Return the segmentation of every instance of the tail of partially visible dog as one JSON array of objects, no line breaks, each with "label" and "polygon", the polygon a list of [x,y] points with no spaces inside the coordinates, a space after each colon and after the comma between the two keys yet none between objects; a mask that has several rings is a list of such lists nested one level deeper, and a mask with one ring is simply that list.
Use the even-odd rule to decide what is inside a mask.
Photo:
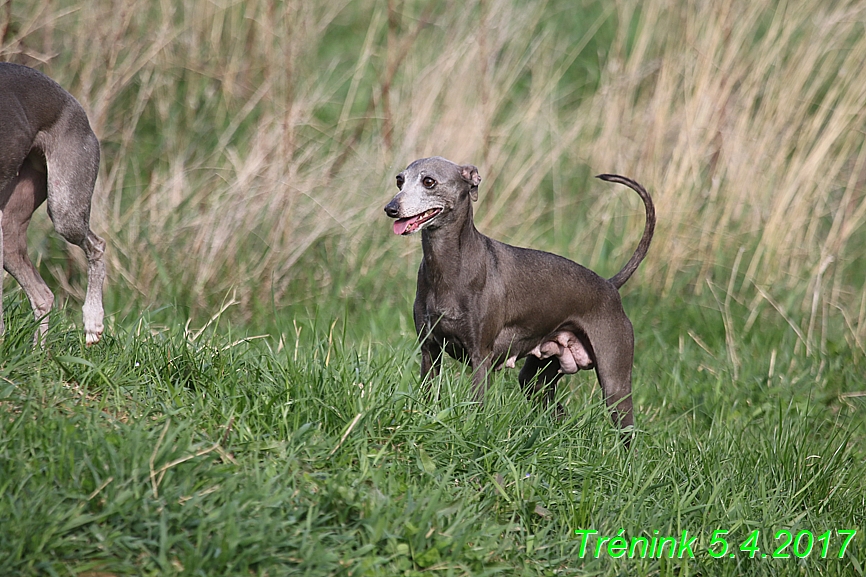
[{"label": "tail of partially visible dog", "polygon": [[615,275],[608,280],[618,289],[626,283],[636,270],[646,255],[651,242],[654,231],[656,220],[654,205],[650,196],[643,186],[629,178],[613,174],[601,174],[596,178],[625,185],[637,192],[643,201],[646,209],[646,222],[643,235],[633,255],[623,268]]}]

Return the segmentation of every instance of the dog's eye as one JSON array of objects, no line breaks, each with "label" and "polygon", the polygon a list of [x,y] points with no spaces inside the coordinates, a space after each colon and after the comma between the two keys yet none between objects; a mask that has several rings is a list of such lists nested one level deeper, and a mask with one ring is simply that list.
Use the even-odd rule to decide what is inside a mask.
[{"label": "dog's eye", "polygon": [[432,178],[428,176],[428,177],[423,178],[422,183],[426,188],[431,189],[436,185],[436,181]]},{"label": "dog's eye", "polygon": [[402,175],[397,175],[396,178],[396,184],[398,189],[402,189],[404,183],[404,179]]}]

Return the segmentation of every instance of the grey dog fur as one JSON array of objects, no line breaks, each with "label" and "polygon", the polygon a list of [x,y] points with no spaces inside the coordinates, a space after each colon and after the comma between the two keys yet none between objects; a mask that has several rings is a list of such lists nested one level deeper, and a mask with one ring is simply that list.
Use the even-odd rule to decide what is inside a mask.
[{"label": "grey dog fur", "polygon": [[[102,292],[105,275],[104,254],[105,242],[90,230],[89,222],[92,196],[100,162],[99,143],[91,128],[85,112],[77,100],[46,75],[26,66],[0,62],[0,233],[0,254],[4,269],[14,277],[27,295],[39,326],[35,340],[40,341],[48,328],[48,316],[55,298],[27,255],[27,229],[33,213],[47,198],[49,215],[57,232],[69,242],[82,248],[88,262],[88,283],[83,310],[86,344],[91,345],[99,341],[103,332]],[[2,309],[2,282],[0,282],[0,335],[4,329]]]},{"label": "grey dog fur", "polygon": [[640,184],[619,175],[599,175],[601,179],[626,185],[638,192],[646,207],[646,227],[635,253],[621,271],[609,280],[568,259],[547,252],[511,246],[482,235],[474,226],[472,204],[477,198],[481,178],[475,165],[458,165],[441,157],[418,159],[397,175],[398,194],[384,207],[387,215],[395,220],[395,233],[408,234],[421,230],[423,257],[419,268],[413,316],[421,347],[421,377],[426,380],[438,374],[443,350],[456,359],[468,361],[473,370],[473,387],[476,400],[483,403],[489,371],[526,359],[518,379],[529,397],[540,391],[546,404],[554,399],[555,385],[564,374],[594,368],[615,425],[622,429],[627,445],[633,423],[632,374],[634,347],[633,326],[624,312],[618,290],[631,276],[647,253],[655,226],[655,210],[650,196]]}]

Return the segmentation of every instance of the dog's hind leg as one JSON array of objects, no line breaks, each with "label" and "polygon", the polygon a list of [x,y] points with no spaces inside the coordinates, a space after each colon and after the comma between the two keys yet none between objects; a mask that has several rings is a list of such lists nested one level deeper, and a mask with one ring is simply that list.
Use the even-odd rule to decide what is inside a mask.
[{"label": "dog's hind leg", "polygon": [[[99,167],[99,143],[89,127],[85,130],[80,125],[74,130],[70,130],[56,141],[46,158],[48,177],[47,193],[48,199],[48,211],[57,232],[69,242],[78,246],[83,250],[88,264],[88,281],[83,311],[83,320],[87,345],[96,344],[103,334],[103,317],[102,291],[105,277],[104,253],[105,241],[90,230],[89,224],[91,201]],[[78,122],[88,123],[82,110]]]},{"label": "dog's hind leg", "polygon": [[54,296],[28,257],[26,241],[27,229],[34,211],[46,200],[46,176],[44,170],[37,170],[28,158],[22,165],[17,177],[10,185],[11,194],[5,204],[2,215],[2,223],[3,251],[2,256],[3,266],[17,281],[29,299],[34,315],[39,324],[39,329],[35,336],[37,342],[44,337],[48,327],[48,316],[53,304]]},{"label": "dog's hind leg", "polygon": [[[31,146],[30,136],[25,131],[19,130],[16,124],[14,115],[9,114],[9,119],[4,118],[4,123],[8,123],[8,133],[4,129],[2,152],[0,156],[0,262],[5,266],[5,257],[4,244],[11,244],[11,233],[6,229],[7,215],[14,207],[10,203],[17,186],[19,170]],[[4,322],[2,298],[3,294],[2,271],[0,271],[0,336],[4,333],[5,326]],[[8,112],[0,105],[0,114],[5,116]]]},{"label": "dog's hind leg", "polygon": [[631,429],[633,425],[632,378],[632,370],[634,350],[634,336],[632,324],[623,313],[617,323],[615,318],[601,324],[603,328],[594,330],[588,335],[593,348],[596,352],[596,372],[605,402],[610,411],[613,424],[621,430],[624,442],[628,446],[632,434]]}]

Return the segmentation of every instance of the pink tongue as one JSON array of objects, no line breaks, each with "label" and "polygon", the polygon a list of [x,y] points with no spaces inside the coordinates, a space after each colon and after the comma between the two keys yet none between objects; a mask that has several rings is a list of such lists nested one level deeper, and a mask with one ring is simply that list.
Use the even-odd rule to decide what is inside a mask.
[{"label": "pink tongue", "polygon": [[416,217],[410,217],[396,220],[393,226],[393,230],[396,235],[403,235],[409,227],[411,223]]}]

